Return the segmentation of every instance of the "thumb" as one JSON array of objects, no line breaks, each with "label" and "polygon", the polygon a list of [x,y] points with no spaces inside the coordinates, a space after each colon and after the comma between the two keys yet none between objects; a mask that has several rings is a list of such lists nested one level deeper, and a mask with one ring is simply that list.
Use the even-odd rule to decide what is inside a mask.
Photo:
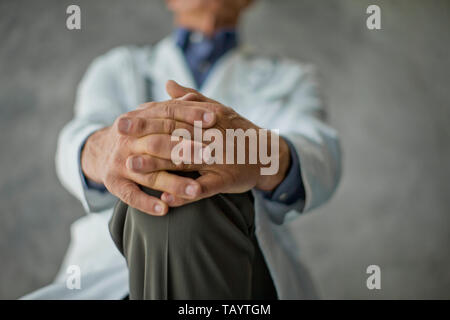
[{"label": "thumb", "polygon": [[168,80],[166,83],[166,91],[172,99],[175,99],[180,98],[184,96],[189,93],[197,93],[197,91],[193,89],[181,86],[176,82],[173,80]]},{"label": "thumb", "polygon": [[166,91],[172,99],[175,99],[188,101],[211,102],[215,102],[212,100],[207,98],[197,91],[197,90],[190,88],[182,86],[175,81],[173,80],[168,80],[166,83]]}]

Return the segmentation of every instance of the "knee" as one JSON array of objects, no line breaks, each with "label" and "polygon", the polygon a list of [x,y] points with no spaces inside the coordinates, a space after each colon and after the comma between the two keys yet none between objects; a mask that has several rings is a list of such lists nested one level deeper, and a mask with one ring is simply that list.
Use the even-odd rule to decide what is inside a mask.
[{"label": "knee", "polygon": [[163,245],[169,240],[171,248],[177,248],[182,249],[187,247],[208,245],[210,241],[215,241],[232,244],[236,240],[248,239],[254,231],[254,212],[252,200],[247,193],[237,195],[218,195],[179,207],[170,208],[166,216],[151,216],[128,206],[125,224],[125,238],[138,237],[144,242],[159,243]]}]

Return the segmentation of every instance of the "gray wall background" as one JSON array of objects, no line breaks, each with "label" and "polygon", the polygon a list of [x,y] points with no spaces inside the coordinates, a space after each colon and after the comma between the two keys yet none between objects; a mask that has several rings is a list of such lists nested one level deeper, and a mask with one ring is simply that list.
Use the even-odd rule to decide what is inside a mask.
[{"label": "gray wall background", "polygon": [[[243,26],[244,38],[265,53],[281,53],[290,57],[315,63],[321,71],[324,91],[329,105],[330,121],[340,131],[344,154],[344,175],[335,197],[324,207],[300,218],[291,225],[300,242],[300,254],[308,267],[323,298],[450,298],[450,75],[450,5],[450,1],[400,0],[385,1],[349,0],[318,1],[310,0],[290,0],[268,1],[260,0],[249,13]],[[40,1],[2,1],[0,5],[0,144],[1,156],[0,179],[0,298],[16,298],[51,281],[56,272],[69,242],[69,224],[83,214],[81,205],[61,187],[54,172],[54,155],[58,131],[71,117],[76,86],[91,60],[111,48],[119,45],[152,43],[171,32],[171,17],[162,0]],[[82,7],[82,31],[68,31],[65,27],[65,9],[72,2]],[[382,31],[370,31],[365,28],[365,10],[373,2],[382,7]],[[366,288],[366,266],[378,264],[382,271],[382,290],[370,291]]]}]

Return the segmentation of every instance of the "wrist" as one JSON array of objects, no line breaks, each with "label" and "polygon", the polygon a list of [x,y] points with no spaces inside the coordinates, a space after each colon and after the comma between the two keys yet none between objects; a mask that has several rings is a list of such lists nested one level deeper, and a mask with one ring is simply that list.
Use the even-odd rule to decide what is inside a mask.
[{"label": "wrist", "polygon": [[272,175],[260,175],[256,188],[265,191],[272,191],[278,187],[285,178],[289,169],[291,163],[290,150],[288,145],[286,141],[281,137],[279,137],[279,169],[276,174]]}]

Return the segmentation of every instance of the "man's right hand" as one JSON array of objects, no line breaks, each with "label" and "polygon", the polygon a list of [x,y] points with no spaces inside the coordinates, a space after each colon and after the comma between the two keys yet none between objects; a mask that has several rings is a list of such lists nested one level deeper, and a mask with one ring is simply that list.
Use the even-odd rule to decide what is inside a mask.
[{"label": "man's right hand", "polygon": [[[194,121],[202,121],[203,128],[209,128],[215,124],[216,116],[208,109],[196,106],[185,107],[195,102],[176,100],[170,100],[161,102],[151,102],[142,105],[137,109],[120,116],[112,126],[104,128],[94,133],[88,138],[82,151],[81,160],[82,170],[86,177],[94,182],[101,183],[113,194],[132,207],[153,215],[165,215],[168,210],[168,205],[160,199],[148,195],[141,190],[138,185],[169,193],[185,199],[193,199],[202,191],[198,182],[193,179],[170,173],[166,170],[178,171],[182,170],[195,171],[196,165],[175,164],[170,160],[166,160],[176,142],[171,141],[171,134],[175,129],[184,128],[193,134],[194,126]],[[193,141],[185,141],[192,145],[198,143]]]}]

